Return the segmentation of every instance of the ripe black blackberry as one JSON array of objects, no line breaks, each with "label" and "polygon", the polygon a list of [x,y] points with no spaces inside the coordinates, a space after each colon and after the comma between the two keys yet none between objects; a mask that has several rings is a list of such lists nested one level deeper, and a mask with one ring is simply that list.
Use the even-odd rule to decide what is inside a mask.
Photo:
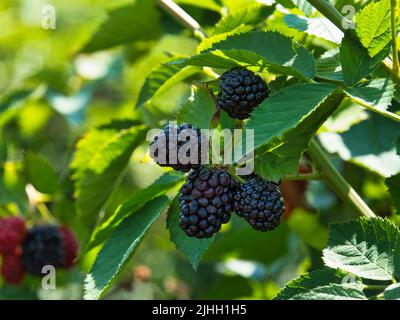
[{"label": "ripe black blackberry", "polygon": [[220,77],[219,86],[220,88],[218,96],[218,106],[225,111],[232,117],[242,120],[248,118],[250,114],[263,100],[269,96],[269,90],[265,82],[262,78],[251,71],[243,68],[235,68],[226,72]]},{"label": "ripe black blackberry", "polygon": [[[168,166],[180,171],[187,172],[191,169],[198,168],[208,157],[208,139],[202,134],[199,128],[194,127],[190,124],[185,123],[181,125],[168,125],[158,134],[154,138],[150,145],[150,154],[157,164],[164,167]],[[182,163],[179,158],[179,151],[184,145],[186,149],[186,156],[190,157],[188,163]],[[181,139],[185,139],[185,141],[180,141],[179,136],[181,133]]]},{"label": "ripe black blackberry", "polygon": [[185,183],[181,188],[179,196],[180,204],[180,227],[185,231],[188,236],[199,238],[207,238],[211,237],[220,230],[222,224],[227,223],[230,219],[233,208],[232,203],[234,191],[238,185],[236,181],[226,170],[220,169],[211,169],[204,167],[200,167],[199,169],[191,171]]},{"label": "ripe black blackberry", "polygon": [[238,216],[244,217],[255,230],[264,231],[269,231],[274,229],[278,226],[285,211],[283,199],[281,195],[279,185],[271,181],[267,181],[256,175],[251,175],[237,190],[234,195],[234,208]]},{"label": "ripe black blackberry", "polygon": [[35,226],[29,230],[22,245],[22,262],[25,270],[32,275],[42,275],[42,266],[49,265],[56,267],[62,267],[64,258],[63,255],[63,239],[58,227],[54,225],[45,225],[41,226]]}]

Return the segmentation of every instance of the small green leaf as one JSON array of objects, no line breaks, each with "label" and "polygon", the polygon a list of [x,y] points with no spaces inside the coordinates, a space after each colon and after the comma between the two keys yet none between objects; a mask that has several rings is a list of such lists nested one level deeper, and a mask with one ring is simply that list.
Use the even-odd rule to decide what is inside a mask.
[{"label": "small green leaf", "polygon": [[59,184],[59,180],[57,174],[47,161],[40,156],[36,154],[31,153],[27,153],[24,158],[24,162],[27,178],[28,180],[39,192],[51,194],[57,191]]},{"label": "small green leaf", "polygon": [[346,90],[349,95],[358,98],[367,103],[375,107],[379,110],[386,110],[390,104],[394,96],[395,88],[394,83],[390,79],[384,78],[382,79],[374,79],[368,82],[356,87],[350,88]]},{"label": "small green leaf", "polygon": [[255,3],[244,7],[240,10],[234,11],[225,16],[220,19],[212,30],[212,34],[217,34],[229,32],[242,25],[256,25],[264,20],[272,14],[275,9],[275,6],[268,6],[263,4]]},{"label": "small green leaf", "polygon": [[210,90],[205,88],[196,88],[193,96],[188,100],[180,110],[177,115],[177,119],[178,123],[190,123],[195,126],[202,129],[206,129],[210,128],[211,119],[216,111],[215,101],[211,94]]},{"label": "small green leaf", "polygon": [[373,57],[376,55],[390,43],[391,39],[391,21],[390,0],[381,0],[379,1],[374,1],[370,2],[361,10],[356,15],[356,32],[362,45],[367,49],[370,56]]},{"label": "small green leaf", "polygon": [[95,261],[90,271],[85,280],[85,293],[84,298],[88,300],[101,299],[121,272],[123,268],[133,255],[134,251],[147,231],[169,204],[169,199],[165,196],[161,196],[148,203],[139,211],[125,219],[117,228],[106,243],[97,256]]},{"label": "small green leaf", "polygon": [[135,41],[156,39],[160,31],[159,18],[159,14],[153,0],[136,0],[133,4],[127,5],[108,12],[108,17],[102,24],[92,37],[80,51],[84,53],[88,53],[110,48]]},{"label": "small green leaf", "polygon": [[163,175],[148,187],[134,192],[131,197],[126,200],[123,204],[118,207],[112,216],[98,226],[94,231],[86,248],[87,251],[103,243],[121,222],[132,214],[139,210],[149,201],[164,194],[173,187],[177,185],[183,178],[184,176],[177,172],[171,171]]},{"label": "small green leaf", "polygon": [[340,59],[343,71],[343,75],[345,83],[349,86],[353,86],[376,69],[384,58],[389,54],[390,46],[388,45],[372,58],[369,55],[367,50],[361,44],[345,35],[343,38],[340,48]]},{"label": "small green leaf", "polygon": [[194,67],[187,67],[181,64],[173,64],[172,61],[176,61],[176,59],[162,64],[154,68],[151,72],[146,78],[140,93],[136,106],[137,107],[141,106],[149,102],[168,90],[188,77],[199,71],[199,69]]},{"label": "small green leaf", "polygon": [[363,286],[359,280],[351,281],[346,281],[347,274],[342,272],[330,269],[321,269],[304,274],[298,278],[288,283],[277,295],[273,300],[365,300],[367,299],[362,290]]},{"label": "small green leaf", "polygon": [[399,255],[400,245],[400,234],[398,229],[393,223],[386,219],[377,218],[371,219],[362,218],[347,223],[335,224],[331,224],[329,239],[327,248],[323,252],[323,261],[328,267],[341,269],[354,274],[362,278],[378,280],[391,280],[395,274],[395,254]]},{"label": "small green leaf", "polygon": [[176,197],[171,206],[168,212],[167,221],[167,226],[170,234],[171,240],[175,245],[177,249],[185,255],[188,259],[196,271],[199,263],[202,256],[209,247],[214,240],[214,237],[210,238],[199,239],[188,237],[184,231],[179,227],[179,214],[180,210],[178,197]]},{"label": "small green leaf", "polygon": [[400,284],[398,283],[394,284],[393,284],[387,287],[384,292],[384,296],[385,300],[400,300]]}]

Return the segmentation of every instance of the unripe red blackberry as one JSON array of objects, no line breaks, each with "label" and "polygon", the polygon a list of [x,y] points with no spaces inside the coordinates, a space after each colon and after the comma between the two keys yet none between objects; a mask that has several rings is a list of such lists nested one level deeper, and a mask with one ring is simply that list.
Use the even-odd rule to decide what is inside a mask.
[{"label": "unripe red blackberry", "polygon": [[5,283],[10,284],[16,285],[18,284],[23,280],[25,273],[21,259],[20,252],[14,252],[16,253],[5,255],[3,256],[2,261],[1,270],[1,274],[3,278]]},{"label": "unripe red blackberry", "polygon": [[[171,167],[176,170],[187,172],[192,169],[198,168],[208,157],[208,140],[206,136],[202,134],[199,128],[194,127],[190,124],[185,123],[181,125],[168,125],[156,135],[150,145],[150,154],[157,164],[164,167]],[[182,149],[187,159],[184,160],[179,156]]]},{"label": "unripe red blackberry", "polygon": [[21,218],[17,217],[8,217],[0,219],[0,254],[5,255],[13,254],[16,249],[21,243],[25,237],[26,231],[25,221]]},{"label": "unripe red blackberry", "polygon": [[251,175],[237,190],[234,195],[234,208],[238,216],[244,217],[249,224],[256,230],[263,231],[269,231],[274,229],[279,225],[285,210],[283,199],[281,195],[279,185],[271,181],[267,181],[256,175]]},{"label": "unripe red blackberry", "polygon": [[220,230],[222,224],[227,223],[230,219],[233,208],[232,204],[234,189],[238,186],[236,181],[225,169],[216,169],[201,167],[201,168],[191,171],[186,181],[181,188],[179,196],[180,204],[180,227],[185,231],[188,236],[200,238],[207,238],[211,237]]},{"label": "unripe red blackberry", "polygon": [[69,268],[73,266],[75,258],[77,257],[77,253],[79,248],[79,245],[77,240],[75,236],[72,232],[72,231],[65,227],[66,226],[61,226],[59,230],[61,234],[63,242],[63,260],[62,267],[65,268]]},{"label": "unripe red blackberry", "polygon": [[269,96],[269,90],[265,82],[262,78],[251,71],[243,68],[234,68],[222,74],[219,80],[218,106],[229,114],[230,117],[242,120],[248,118],[253,110],[266,98]]}]

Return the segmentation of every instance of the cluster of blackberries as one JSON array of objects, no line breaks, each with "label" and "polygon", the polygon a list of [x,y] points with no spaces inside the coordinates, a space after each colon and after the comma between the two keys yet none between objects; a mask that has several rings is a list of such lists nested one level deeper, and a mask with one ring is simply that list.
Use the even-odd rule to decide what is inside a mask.
[{"label": "cluster of blackberries", "polygon": [[[180,209],[180,219],[179,224],[188,236],[200,238],[207,238],[211,237],[220,230],[222,225],[228,222],[233,211],[245,219],[255,230],[264,231],[272,230],[279,224],[284,212],[284,205],[278,185],[272,182],[268,182],[255,175],[248,178],[246,182],[241,184],[225,169],[207,167],[203,165],[208,157],[209,142],[207,138],[202,135],[201,130],[187,123],[180,125],[168,125],[156,135],[150,146],[150,156],[161,166],[168,166],[180,171],[187,172],[191,170],[179,193]],[[242,120],[248,118],[253,110],[270,94],[268,88],[262,78],[250,71],[243,68],[235,68],[224,73],[220,78],[219,85],[218,106],[225,111],[232,117]]]},{"label": "cluster of blackberries", "polygon": [[243,68],[235,68],[222,74],[219,80],[218,106],[229,114],[230,117],[242,120],[248,118],[253,110],[265,99],[269,96],[269,90],[265,82],[262,78],[251,71]]},{"label": "cluster of blackberries", "polygon": [[209,146],[207,137],[201,133],[199,128],[194,127],[190,124],[185,123],[181,125],[167,125],[156,135],[150,145],[150,154],[157,164],[164,167],[167,166],[171,167],[175,170],[187,172],[198,167],[207,160]]},{"label": "cluster of blackberries", "polygon": [[43,266],[50,265],[57,268],[67,269],[72,266],[77,255],[78,247],[78,243],[73,233],[67,228],[62,226],[48,225],[35,226],[31,229],[27,229],[25,222],[22,218],[14,217],[0,219],[0,254],[2,258],[1,274],[6,283],[17,284],[21,282],[24,277],[25,273],[36,275],[41,275]]}]

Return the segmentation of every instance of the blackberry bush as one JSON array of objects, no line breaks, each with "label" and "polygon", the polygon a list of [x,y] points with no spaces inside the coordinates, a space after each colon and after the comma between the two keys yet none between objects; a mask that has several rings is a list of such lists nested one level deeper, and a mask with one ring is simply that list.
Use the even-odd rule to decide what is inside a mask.
[{"label": "blackberry bush", "polygon": [[[181,125],[167,125],[159,134],[155,136],[153,140],[150,144],[150,154],[157,164],[164,167],[171,167],[176,170],[186,172],[192,169],[198,168],[201,163],[208,157],[208,141],[206,137],[202,135],[200,129],[192,126],[191,124],[186,123]],[[184,146],[189,149],[186,150],[186,156],[190,158],[188,163],[182,163],[178,156],[180,149]],[[179,136],[181,133],[186,136],[184,141],[180,141]],[[202,144],[203,146],[204,154],[202,154]],[[165,159],[163,159],[162,155],[165,155]],[[194,155],[190,153],[194,151]]]},{"label": "blackberry bush", "polygon": [[233,208],[232,203],[234,190],[237,188],[237,182],[225,169],[210,169],[203,166],[197,170],[194,170],[188,175],[187,180],[180,190],[179,198],[180,202],[180,226],[190,237],[204,238],[208,238],[212,236],[220,230],[222,224],[227,223],[230,219]]},{"label": "blackberry bush", "polygon": [[284,204],[280,191],[279,185],[273,182],[263,180],[260,176],[253,175],[244,183],[237,190],[234,195],[234,208],[238,216],[245,218],[248,223],[256,230],[261,231],[269,231],[274,229],[278,226],[285,211]]},{"label": "blackberry bush", "polygon": [[243,68],[235,68],[224,73],[220,78],[219,83],[218,106],[227,112],[231,117],[242,120],[248,118],[253,110],[269,95],[269,91],[265,82],[262,78],[251,71]]}]

